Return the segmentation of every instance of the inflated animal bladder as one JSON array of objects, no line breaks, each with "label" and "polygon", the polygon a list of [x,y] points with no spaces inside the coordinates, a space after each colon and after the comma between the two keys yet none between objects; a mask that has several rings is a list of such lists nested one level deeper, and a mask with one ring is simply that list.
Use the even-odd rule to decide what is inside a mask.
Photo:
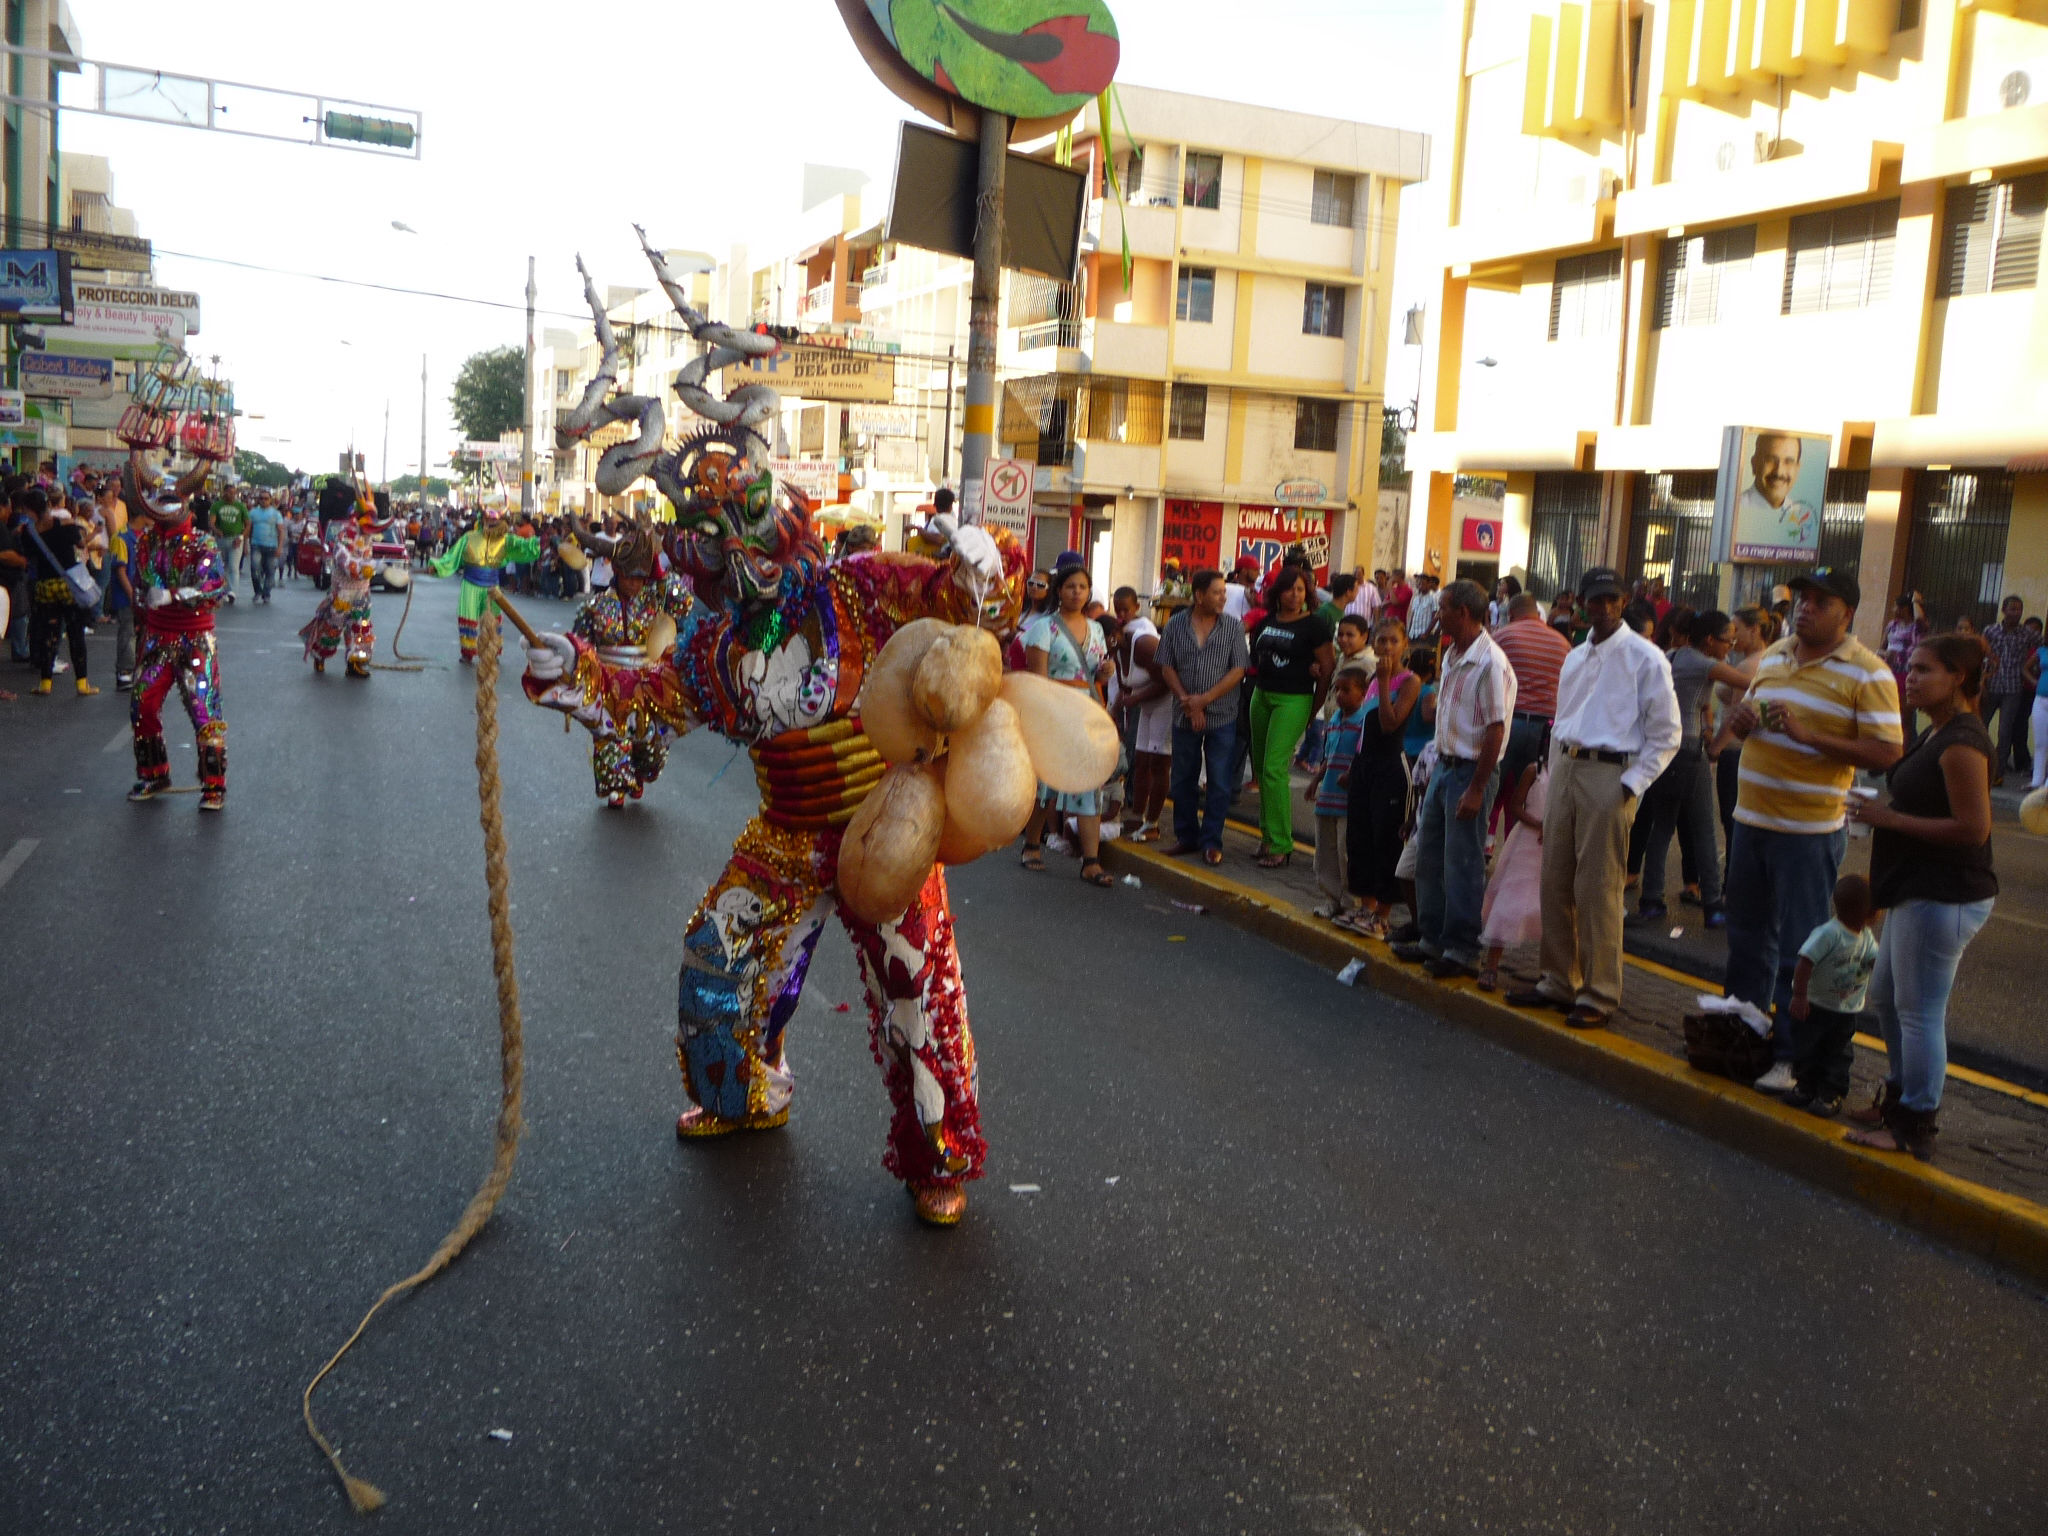
[{"label": "inflated animal bladder", "polygon": [[912,676],[910,696],[921,720],[943,734],[963,732],[976,723],[997,695],[1002,679],[1002,649],[991,634],[973,625],[953,625],[925,650]]},{"label": "inflated animal bladder", "polygon": [[1116,769],[1120,743],[1112,718],[1086,691],[1057,683],[1033,673],[1013,672],[1003,676],[998,696],[1013,707],[1036,777],[1060,793],[1084,794],[1100,788]]},{"label": "inflated animal bladder", "polygon": [[913,700],[912,682],[926,653],[954,627],[940,619],[921,618],[897,630],[883,646],[866,676],[859,704],[861,727],[884,760],[894,765],[932,759],[939,751],[939,731],[919,715]]},{"label": "inflated animal bladder", "polygon": [[946,811],[940,772],[931,765],[907,764],[890,767],[849,822],[839,851],[837,883],[840,895],[848,909],[864,921],[877,925],[898,918],[917,894],[938,858]]}]

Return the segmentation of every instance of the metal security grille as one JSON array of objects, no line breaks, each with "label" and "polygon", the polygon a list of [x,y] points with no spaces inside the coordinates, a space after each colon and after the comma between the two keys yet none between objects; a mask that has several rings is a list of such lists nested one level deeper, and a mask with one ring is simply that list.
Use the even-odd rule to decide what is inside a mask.
[{"label": "metal security grille", "polygon": [[[1828,474],[1816,565],[1856,571],[1860,564],[1869,478],[1868,471],[1834,470]],[[1736,606],[1767,603],[1771,590],[1811,567],[1792,562],[1767,565],[1736,565],[1733,600]],[[1883,600],[1884,593],[1866,593],[1866,604]]]},{"label": "metal security grille", "polygon": [[1923,472],[1914,477],[1907,568],[1907,588],[1924,594],[1933,626],[1943,630],[1967,614],[1982,628],[1993,622],[2006,584],[2004,573],[2015,476],[1999,468]]},{"label": "metal security grille", "polygon": [[1713,510],[1716,476],[1711,470],[1644,475],[1639,482],[1638,503],[1632,523],[1629,563],[1626,574],[1632,580],[1662,579],[1671,602],[1702,610],[1714,606],[1718,596],[1718,572],[1711,558]]},{"label": "metal security grille", "polygon": [[1528,589],[1545,602],[1562,590],[1575,588],[1587,568],[1598,563],[1601,479],[1597,473],[1543,472],[1536,474],[1532,498]]}]

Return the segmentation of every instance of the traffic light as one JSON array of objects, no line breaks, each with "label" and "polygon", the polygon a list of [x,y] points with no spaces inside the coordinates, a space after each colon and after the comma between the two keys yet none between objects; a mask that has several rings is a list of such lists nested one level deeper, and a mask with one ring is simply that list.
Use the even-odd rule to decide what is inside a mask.
[{"label": "traffic light", "polygon": [[351,142],[409,150],[415,145],[416,131],[413,125],[401,120],[366,116],[329,111],[323,119],[323,136],[330,141]]}]

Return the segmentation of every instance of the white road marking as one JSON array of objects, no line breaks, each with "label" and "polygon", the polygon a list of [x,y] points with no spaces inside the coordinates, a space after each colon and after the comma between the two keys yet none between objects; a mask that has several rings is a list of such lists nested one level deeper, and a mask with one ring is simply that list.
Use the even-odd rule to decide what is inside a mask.
[{"label": "white road marking", "polygon": [[39,845],[39,838],[22,838],[17,841],[0,862],[0,888],[4,888],[14,874]]},{"label": "white road marking", "polygon": [[130,747],[132,743],[132,731],[130,727],[124,724],[112,738],[102,748],[102,753],[112,753]]}]

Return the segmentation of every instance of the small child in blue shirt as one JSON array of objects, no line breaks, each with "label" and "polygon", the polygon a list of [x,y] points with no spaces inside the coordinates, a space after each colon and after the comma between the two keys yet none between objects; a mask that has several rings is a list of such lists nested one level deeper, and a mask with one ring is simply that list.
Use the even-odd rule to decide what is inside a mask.
[{"label": "small child in blue shirt", "polygon": [[1880,946],[1870,928],[1874,896],[1865,878],[1850,874],[1839,879],[1834,892],[1834,916],[1814,930],[1800,949],[1789,1007],[1792,1022],[1794,1090],[1789,1102],[1825,1119],[1838,1113],[1850,1084],[1857,1016],[1862,1012]]},{"label": "small child in blue shirt", "polygon": [[1348,663],[1339,665],[1331,689],[1336,708],[1323,733],[1318,770],[1303,796],[1314,804],[1316,815],[1315,864],[1318,883],[1327,901],[1316,909],[1316,916],[1336,917],[1348,910],[1350,903],[1346,862],[1349,771],[1360,747],[1367,712],[1363,701],[1373,673],[1363,665]]}]

